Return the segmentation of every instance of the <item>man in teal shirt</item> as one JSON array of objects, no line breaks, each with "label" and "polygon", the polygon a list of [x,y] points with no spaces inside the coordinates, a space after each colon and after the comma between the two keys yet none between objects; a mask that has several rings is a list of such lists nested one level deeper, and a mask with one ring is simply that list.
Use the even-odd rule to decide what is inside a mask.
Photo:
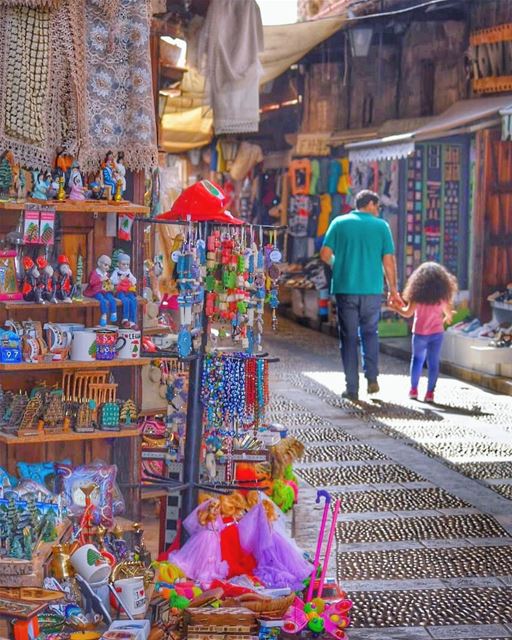
[{"label": "man in teal shirt", "polygon": [[340,347],[346,380],[346,389],[342,397],[357,401],[359,390],[359,337],[361,344],[363,369],[368,382],[368,393],[379,392],[378,377],[378,324],[382,301],[384,274],[388,285],[388,302],[403,303],[397,289],[396,265],[394,243],[389,225],[379,217],[379,195],[365,189],[356,195],[356,210],[338,217],[329,225],[320,254],[321,259],[332,266],[331,293],[336,296]]}]

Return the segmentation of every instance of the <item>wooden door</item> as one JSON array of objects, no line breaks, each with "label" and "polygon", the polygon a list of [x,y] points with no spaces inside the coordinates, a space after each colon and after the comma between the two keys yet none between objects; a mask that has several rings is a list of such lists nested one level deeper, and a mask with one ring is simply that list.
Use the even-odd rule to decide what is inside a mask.
[{"label": "wooden door", "polygon": [[502,142],[499,129],[480,131],[477,136],[475,220],[472,302],[474,310],[485,320],[490,318],[492,311],[487,301],[487,296],[497,290],[504,290],[512,280],[512,142]]}]

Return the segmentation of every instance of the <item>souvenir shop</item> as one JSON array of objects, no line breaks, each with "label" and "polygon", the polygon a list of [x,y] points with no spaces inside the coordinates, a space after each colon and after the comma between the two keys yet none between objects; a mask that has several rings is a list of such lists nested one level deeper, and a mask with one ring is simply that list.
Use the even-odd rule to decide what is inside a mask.
[{"label": "souvenir shop", "polygon": [[[264,332],[275,329],[281,255],[276,230],[245,224],[225,210],[227,199],[220,187],[203,180],[183,192],[170,211],[156,218],[147,217],[148,208],[124,200],[121,167],[108,155],[102,164],[98,197],[86,177],[74,167],[82,182],[79,200],[72,197],[77,182],[63,172],[47,188],[35,182],[24,200],[9,194],[2,201],[2,280],[1,387],[0,618],[3,637],[60,639],[69,638],[148,638],[271,638],[282,633],[325,633],[342,638],[349,623],[350,602],[338,586],[325,580],[339,504],[334,510],[326,555],[321,560],[320,549],[331,505],[327,494],[323,525],[315,558],[304,554],[291,539],[287,516],[299,496],[293,465],[305,448],[279,425],[269,423],[265,416],[270,402],[269,373],[273,360],[264,350]],[[151,555],[139,517],[143,497],[161,499],[159,553]],[[271,326],[265,327],[264,308],[270,309]],[[110,177],[115,181],[114,198],[107,191]]]}]

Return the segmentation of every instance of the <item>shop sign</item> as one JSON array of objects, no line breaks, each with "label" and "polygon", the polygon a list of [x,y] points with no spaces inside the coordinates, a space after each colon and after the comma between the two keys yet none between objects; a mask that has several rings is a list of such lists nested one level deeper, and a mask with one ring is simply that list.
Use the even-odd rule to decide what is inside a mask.
[{"label": "shop sign", "polygon": [[330,133],[320,133],[316,134],[298,134],[294,155],[299,156],[326,156],[330,155]]},{"label": "shop sign", "polygon": [[470,38],[470,57],[472,66],[473,84],[473,90],[477,93],[494,93],[512,91],[512,22],[494,27],[473,32]]}]

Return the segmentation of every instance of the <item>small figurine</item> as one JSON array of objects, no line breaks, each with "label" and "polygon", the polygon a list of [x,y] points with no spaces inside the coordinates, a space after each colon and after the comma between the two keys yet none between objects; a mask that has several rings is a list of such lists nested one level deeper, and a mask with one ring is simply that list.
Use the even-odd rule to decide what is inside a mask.
[{"label": "small figurine", "polygon": [[40,273],[35,263],[30,257],[27,256],[23,258],[23,264],[24,272],[22,284],[22,293],[24,301],[40,303],[43,301],[40,288],[38,286],[38,281],[40,277]]},{"label": "small figurine", "polygon": [[110,279],[115,289],[115,296],[122,301],[122,326],[125,328],[136,328],[137,314],[137,304],[136,285],[137,281],[130,269],[130,257],[124,253],[118,254],[118,265],[113,271]]},{"label": "small figurine", "polygon": [[115,168],[117,180],[121,179],[121,195],[124,195],[126,188],[126,169],[124,165],[124,152],[118,152],[117,160],[115,164]]},{"label": "small figurine", "polygon": [[106,196],[107,200],[111,200],[115,192],[116,184],[115,176],[114,174],[115,170],[115,166],[114,155],[112,151],[108,151],[102,164],[102,181],[105,188]]},{"label": "small figurine", "polygon": [[60,255],[58,258],[58,263],[54,273],[54,281],[55,295],[56,299],[68,303],[72,302],[71,296],[73,289],[73,281],[72,272],[68,258],[64,255]]},{"label": "small figurine", "polygon": [[40,273],[40,277],[38,281],[38,286],[40,289],[43,302],[46,301],[56,303],[57,301],[55,293],[54,278],[54,269],[43,256],[40,256],[35,260]]},{"label": "small figurine", "polygon": [[73,159],[71,155],[67,153],[64,147],[57,147],[56,155],[53,168],[56,172],[59,177],[61,176],[65,177],[71,168],[73,163]]},{"label": "small figurine", "polygon": [[51,184],[51,178],[45,173],[41,171],[32,171],[33,187],[31,195],[32,199],[44,200],[48,200],[48,194]]},{"label": "small figurine", "polygon": [[11,150],[6,150],[0,157],[0,196],[5,197],[12,195],[12,190],[14,182],[14,158]]},{"label": "small figurine", "polygon": [[58,189],[56,199],[61,202],[65,201],[66,197],[66,195],[64,185],[65,180],[63,175],[60,175],[58,179]]},{"label": "small figurine", "polygon": [[100,170],[95,176],[93,180],[88,183],[88,189],[86,192],[86,198],[97,199],[101,199],[103,196],[105,190],[102,181],[102,170]]},{"label": "small figurine", "polygon": [[72,172],[69,181],[70,187],[69,200],[81,201],[86,199],[85,193],[85,189],[83,186],[82,179],[79,171]]},{"label": "small figurine", "polygon": [[98,258],[97,267],[89,276],[89,282],[84,292],[85,296],[93,298],[99,301],[101,314],[99,326],[106,326],[107,322],[107,315],[110,311],[110,318],[111,322],[117,322],[116,300],[113,294],[114,288],[109,276],[109,271],[111,267],[111,257],[103,255]]}]

